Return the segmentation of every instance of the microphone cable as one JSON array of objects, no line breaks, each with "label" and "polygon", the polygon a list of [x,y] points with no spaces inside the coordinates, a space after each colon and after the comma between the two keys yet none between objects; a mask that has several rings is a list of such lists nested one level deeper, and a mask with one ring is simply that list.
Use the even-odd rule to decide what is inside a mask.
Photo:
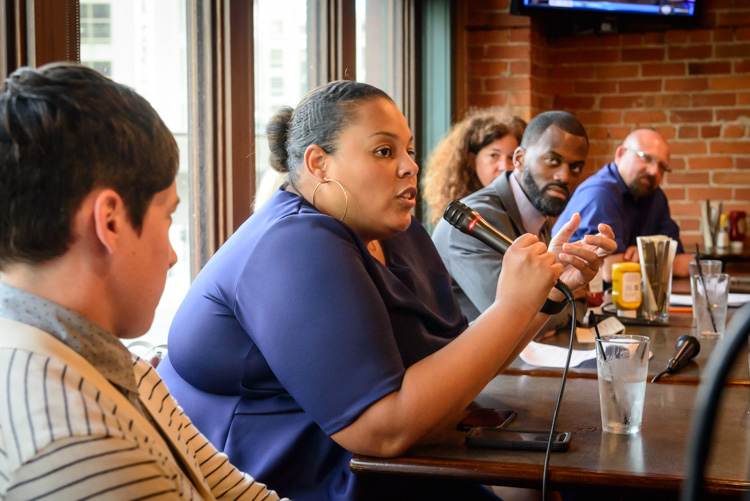
[{"label": "microphone cable", "polygon": [[[443,219],[463,233],[474,237],[502,255],[506,252],[513,241],[485,221],[479,213],[457,200],[453,200],[447,206],[443,214]],[[543,501],[546,497],[547,471],[551,447],[555,432],[555,426],[566,382],[572,352],[573,340],[575,335],[576,319],[575,299],[569,287],[558,279],[555,286],[565,297],[572,309],[571,336],[560,388],[553,416],[545,457],[543,469],[542,490]]]},{"label": "microphone cable", "polygon": [[[568,351],[556,404],[553,414],[543,467],[542,490],[542,501],[546,501],[546,491],[548,467],[552,443],[555,435],[555,426],[565,387],[572,353],[573,341],[575,335],[576,321],[576,307],[574,298],[571,290],[562,282],[558,282],[557,288],[564,294],[571,307],[571,331]],[[559,287],[560,285],[564,288]]]}]

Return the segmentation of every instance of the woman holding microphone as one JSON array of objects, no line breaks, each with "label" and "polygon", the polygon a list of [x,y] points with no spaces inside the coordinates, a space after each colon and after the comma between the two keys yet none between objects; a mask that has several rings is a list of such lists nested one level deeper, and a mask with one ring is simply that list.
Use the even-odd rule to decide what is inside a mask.
[{"label": "woman holding microphone", "polygon": [[469,326],[452,294],[449,276],[426,231],[410,214],[416,203],[418,167],[414,161],[413,137],[403,115],[385,92],[363,83],[339,80],[310,92],[295,110],[283,108],[267,126],[274,168],[289,175],[289,181],[228,240],[198,275],[175,317],[170,331],[168,356],[158,369],[197,427],[228,455],[234,464],[295,500],[426,499],[492,499],[493,495],[479,486],[447,482],[354,477],[347,464],[354,453],[382,456],[398,456],[445,421],[458,416],[492,378],[518,355],[549,316],[538,313],[554,284],[563,272],[589,281],[594,275],[601,255],[609,253],[614,244],[611,233],[589,236],[583,245],[567,244],[559,256],[552,255],[533,234],[519,237],[506,254],[495,303]]}]

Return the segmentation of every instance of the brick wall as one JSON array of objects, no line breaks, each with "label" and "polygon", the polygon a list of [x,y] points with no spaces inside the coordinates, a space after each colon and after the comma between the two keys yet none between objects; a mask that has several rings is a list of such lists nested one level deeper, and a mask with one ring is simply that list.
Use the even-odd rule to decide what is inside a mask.
[{"label": "brick wall", "polygon": [[458,58],[457,116],[472,106],[501,105],[527,119],[544,110],[561,109],[576,114],[587,129],[591,142],[586,174],[590,175],[612,159],[616,148],[630,131],[638,127],[654,127],[662,133],[671,146],[673,172],[666,175],[662,187],[668,196],[673,217],[680,225],[683,242],[692,247],[695,242],[703,243],[700,231],[700,203],[706,199],[724,202],[724,211],[745,209],[750,215],[750,3],[746,0],[709,0],[699,28],[662,31],[599,35],[591,34],[562,37],[547,37],[536,20],[508,14],[508,0],[473,0],[460,3],[457,34],[466,48],[466,56]]}]

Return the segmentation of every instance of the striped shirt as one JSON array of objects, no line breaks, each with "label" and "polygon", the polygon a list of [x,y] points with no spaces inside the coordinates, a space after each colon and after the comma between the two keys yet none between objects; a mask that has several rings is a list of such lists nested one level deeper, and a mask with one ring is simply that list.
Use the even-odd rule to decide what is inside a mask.
[{"label": "striped shirt", "polygon": [[[153,437],[154,427],[141,425],[146,423],[136,409],[121,399],[122,407],[115,402],[120,395],[109,383],[101,387],[81,375],[85,370],[46,352],[0,346],[0,500],[62,499],[202,499],[187,473],[192,467],[199,472],[201,484],[218,500],[278,500],[277,494],[231,466],[226,455],[217,451],[193,425],[169,393],[161,379],[146,361],[134,357],[132,367],[142,407],[160,429],[160,437]],[[191,465],[180,465],[178,457],[187,457]]]}]

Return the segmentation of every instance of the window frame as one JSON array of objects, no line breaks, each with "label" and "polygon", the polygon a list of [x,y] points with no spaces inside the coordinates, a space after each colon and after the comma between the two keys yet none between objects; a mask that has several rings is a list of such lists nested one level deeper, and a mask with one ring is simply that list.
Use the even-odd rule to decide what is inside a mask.
[{"label": "window frame", "polygon": [[37,67],[52,61],[80,61],[79,16],[79,0],[0,0],[0,40],[5,40],[5,49],[0,51],[0,76],[4,79],[15,69],[22,66]]}]

